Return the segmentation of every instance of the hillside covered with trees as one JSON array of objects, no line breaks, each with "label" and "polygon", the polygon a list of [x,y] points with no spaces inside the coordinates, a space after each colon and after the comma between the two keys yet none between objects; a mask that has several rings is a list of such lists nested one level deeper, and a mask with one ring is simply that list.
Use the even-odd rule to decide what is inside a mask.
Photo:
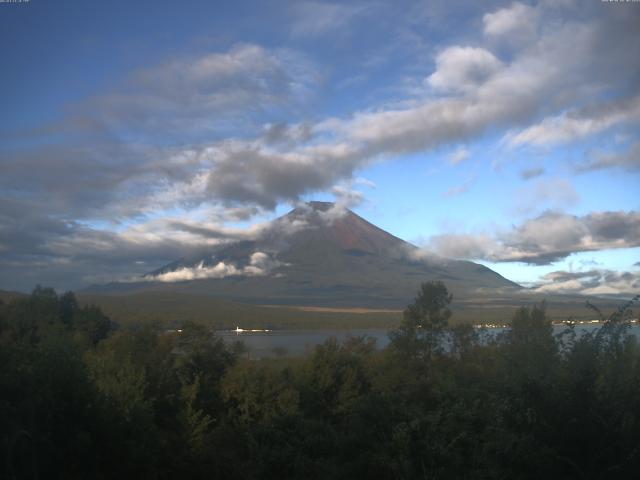
[{"label": "hillside covered with trees", "polygon": [[368,338],[353,338],[341,344],[328,340],[307,356],[249,359],[241,344],[226,344],[202,324],[184,324],[180,333],[146,327],[117,328],[97,307],[80,307],[72,292],[59,296],[51,289],[37,287],[30,296],[0,303],[0,473],[9,479],[151,478],[305,479],[602,478],[634,478],[640,468],[640,347],[635,336],[629,334],[630,304],[609,316],[596,332],[578,335],[570,323],[561,335],[554,335],[543,305],[518,310],[504,334],[484,339],[471,325],[450,326],[450,297],[443,283],[423,283],[414,303],[407,307],[401,327],[390,332],[391,346],[381,350]]}]

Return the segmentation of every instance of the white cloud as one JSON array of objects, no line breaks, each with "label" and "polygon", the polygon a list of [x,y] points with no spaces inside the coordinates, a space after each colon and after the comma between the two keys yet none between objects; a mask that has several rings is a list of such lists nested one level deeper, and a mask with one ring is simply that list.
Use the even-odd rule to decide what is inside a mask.
[{"label": "white cloud", "polygon": [[513,2],[509,7],[500,9],[494,12],[485,14],[483,18],[484,33],[491,37],[506,37],[531,38],[535,33],[538,17],[538,13],[534,7],[517,2]]},{"label": "white cloud", "polygon": [[542,277],[540,283],[533,288],[533,292],[542,293],[577,294],[600,296],[632,296],[640,292],[640,273],[622,272],[604,269],[593,269],[593,270],[573,272],[561,271],[552,272]]},{"label": "white cloud", "polygon": [[463,147],[460,147],[450,154],[448,158],[448,162],[452,165],[457,165],[469,159],[469,150]]},{"label": "white cloud", "polygon": [[450,188],[442,195],[445,197],[452,197],[460,195],[468,192],[475,182],[477,177],[475,175],[471,175],[464,183]]},{"label": "white cloud", "polygon": [[490,234],[485,233],[473,234],[446,234],[436,235],[430,238],[427,247],[444,257],[483,260],[498,262],[520,262],[543,265],[550,264],[575,252],[579,252],[636,247],[640,246],[640,212],[596,212],[582,217],[552,212],[547,212],[511,229]]},{"label": "white cloud", "polygon": [[369,188],[375,188],[377,187],[376,183],[366,178],[362,177],[359,177],[355,178],[353,183],[357,185],[361,185],[365,186]]},{"label": "white cloud", "polygon": [[503,68],[503,64],[490,52],[482,48],[453,46],[446,49],[436,56],[436,71],[427,78],[427,83],[433,88],[447,92],[466,92],[471,91],[483,83],[490,77]]},{"label": "white cloud", "polygon": [[640,121],[640,96],[633,98],[590,107],[585,109],[571,110],[560,115],[546,118],[539,123],[529,127],[517,133],[509,133],[505,139],[513,146],[524,145],[545,145],[570,142],[596,134],[621,123]]},{"label": "white cloud", "polygon": [[288,266],[289,265],[271,257],[269,254],[257,251],[250,256],[249,264],[243,270],[243,274],[250,276],[263,276],[271,274],[274,270],[284,266]]},{"label": "white cloud", "polygon": [[567,280],[567,281],[544,284],[534,288],[534,292],[539,293],[568,294],[571,293],[580,293],[584,288],[582,283],[578,280]]},{"label": "white cloud", "polygon": [[345,208],[353,208],[361,204],[365,201],[365,196],[361,191],[353,189],[350,185],[337,185],[332,187],[331,191],[336,198],[335,205]]},{"label": "white cloud", "polygon": [[363,7],[347,5],[342,3],[327,3],[311,1],[305,1],[303,2],[295,2],[293,6],[294,21],[291,31],[294,36],[300,37],[317,36],[332,32],[347,26],[354,18],[366,9]]},{"label": "white cloud", "polygon": [[572,182],[568,179],[556,177],[535,180],[516,190],[514,205],[517,212],[529,214],[546,210],[561,210],[578,205],[581,199]]},{"label": "white cloud", "polygon": [[99,123],[135,141],[161,133],[166,136],[177,136],[182,139],[193,137],[199,138],[204,134],[210,137],[218,131],[228,134],[240,128],[257,128],[252,120],[279,108],[285,111],[303,105],[316,91],[319,75],[313,63],[301,53],[288,49],[270,49],[254,44],[240,43],[223,52],[210,52],[198,55],[176,57],[159,65],[136,71],[123,88],[115,92],[92,99],[88,105],[77,107],[72,122]]},{"label": "white cloud", "polygon": [[598,151],[591,155],[590,161],[583,164],[579,164],[575,166],[576,171],[581,172],[613,168],[618,168],[629,171],[633,171],[640,170],[640,142],[635,142],[626,151],[616,152],[606,152]]},{"label": "white cloud", "polygon": [[[222,262],[220,262],[212,267],[205,267],[202,262],[198,267],[184,267],[174,271],[167,272],[151,277],[143,277],[142,280],[150,281],[171,282],[187,281],[191,280],[213,278],[223,278],[229,276],[239,275],[240,273],[234,265],[229,265]],[[132,281],[139,281],[142,279],[136,279]]]},{"label": "white cloud", "polygon": [[500,258],[503,250],[503,245],[490,235],[484,234],[470,235],[472,234],[442,234],[431,237],[427,246],[427,251],[432,251],[447,258],[462,259],[495,259]]},{"label": "white cloud", "polygon": [[287,264],[272,258],[266,253],[262,252],[254,252],[249,259],[249,263],[243,267],[239,267],[231,263],[226,263],[221,261],[212,266],[205,266],[204,261],[194,267],[184,267],[171,271],[165,272],[152,276],[147,276],[140,278],[130,279],[130,281],[167,282],[175,282],[205,279],[218,279],[233,276],[246,276],[250,277],[270,275],[274,270]]},{"label": "white cloud", "polygon": [[[170,148],[128,149],[102,152],[99,147],[74,152],[46,150],[10,163],[0,179],[0,186],[27,192],[47,211],[94,218],[129,218],[153,213],[177,204],[190,208],[206,202],[228,205],[258,205],[271,210],[281,201],[295,201],[309,192],[325,191],[377,161],[471,140],[488,130],[523,125],[540,114],[564,109],[583,93],[603,92],[603,84],[613,90],[630,75],[629,59],[622,50],[603,55],[611,29],[626,34],[619,18],[603,16],[587,21],[569,21],[550,24],[531,45],[503,63],[487,48],[454,45],[441,51],[436,58],[436,70],[427,78],[439,95],[405,99],[394,106],[373,106],[339,118],[290,124],[277,122],[265,129],[262,120],[257,137],[243,127],[240,138],[227,134],[227,139]],[[117,94],[123,103],[105,101],[100,116],[153,127],[165,120],[172,122],[179,117],[207,122],[236,116],[250,122],[255,106],[288,110],[316,86],[318,74],[302,54],[241,44],[228,51],[177,59],[139,73],[133,87]],[[170,129],[183,135],[194,130],[180,127]],[[594,68],[605,60],[610,68]],[[217,102],[216,97],[232,103],[226,106]]]}]

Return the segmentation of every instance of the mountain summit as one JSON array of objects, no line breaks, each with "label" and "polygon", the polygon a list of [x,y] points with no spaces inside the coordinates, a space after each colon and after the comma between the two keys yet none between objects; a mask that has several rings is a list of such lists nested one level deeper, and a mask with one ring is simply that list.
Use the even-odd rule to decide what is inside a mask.
[{"label": "mountain summit", "polygon": [[355,254],[383,255],[395,252],[399,249],[412,248],[410,244],[375,226],[350,210],[329,202],[310,202],[303,207],[298,207],[282,218],[286,221],[294,222],[296,221],[305,222],[312,228],[302,229],[294,234],[291,239],[292,245],[308,246],[313,245],[317,248],[330,246],[344,252]]},{"label": "mountain summit", "polygon": [[252,238],[235,241],[216,247],[209,252],[177,260],[144,276],[141,282],[112,284],[103,288],[120,292],[147,290],[167,290],[226,298],[247,303],[382,308],[402,308],[410,301],[421,282],[441,279],[458,298],[474,296],[480,291],[484,292],[518,288],[518,286],[486,267],[472,262],[447,259],[425,253],[413,245],[379,228],[341,205],[327,202],[309,202],[272,221]]}]

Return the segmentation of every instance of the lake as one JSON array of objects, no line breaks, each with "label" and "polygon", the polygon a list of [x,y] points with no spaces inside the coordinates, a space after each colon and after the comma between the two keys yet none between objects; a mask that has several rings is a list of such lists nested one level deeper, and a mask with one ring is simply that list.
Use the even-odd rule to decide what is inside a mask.
[{"label": "lake", "polygon": [[[312,351],[315,346],[321,344],[330,338],[334,337],[341,342],[350,337],[360,337],[365,336],[375,338],[377,348],[384,348],[389,344],[388,329],[355,329],[349,330],[327,329],[325,330],[274,330],[266,332],[238,332],[226,330],[215,332],[226,342],[230,343],[236,341],[242,341],[248,349],[251,357],[256,358],[275,356],[279,354],[294,355],[302,355]],[[578,324],[575,328],[578,333],[592,331],[600,327],[600,324]],[[488,335],[495,335],[503,332],[505,328],[498,327],[482,329]],[[635,323],[629,328],[631,333],[640,339],[640,325]],[[566,329],[566,325],[554,325],[554,334],[560,333]]]},{"label": "lake", "polygon": [[377,348],[384,348],[389,342],[387,329],[360,329],[346,330],[329,329],[325,330],[275,330],[267,332],[247,332],[237,333],[233,331],[221,331],[215,332],[227,342],[241,341],[248,347],[250,355],[258,358],[276,355],[275,351],[280,350],[288,355],[301,355],[309,352],[316,346],[333,337],[340,341],[344,340],[348,337],[366,336],[375,338]]}]

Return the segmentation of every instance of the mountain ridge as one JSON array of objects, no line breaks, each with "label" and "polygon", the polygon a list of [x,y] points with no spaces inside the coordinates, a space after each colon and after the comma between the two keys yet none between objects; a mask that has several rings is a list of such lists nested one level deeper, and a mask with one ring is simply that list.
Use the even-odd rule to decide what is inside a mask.
[{"label": "mountain ridge", "polygon": [[434,255],[425,255],[414,245],[380,228],[346,208],[330,202],[309,202],[270,222],[258,236],[223,245],[201,255],[179,259],[146,274],[140,282],[118,283],[92,288],[90,292],[123,293],[146,290],[175,291],[220,297],[247,303],[345,307],[400,308],[408,303],[422,281],[442,280],[457,297],[469,297],[484,289],[495,292],[522,288],[483,265],[468,261],[448,259]]}]

